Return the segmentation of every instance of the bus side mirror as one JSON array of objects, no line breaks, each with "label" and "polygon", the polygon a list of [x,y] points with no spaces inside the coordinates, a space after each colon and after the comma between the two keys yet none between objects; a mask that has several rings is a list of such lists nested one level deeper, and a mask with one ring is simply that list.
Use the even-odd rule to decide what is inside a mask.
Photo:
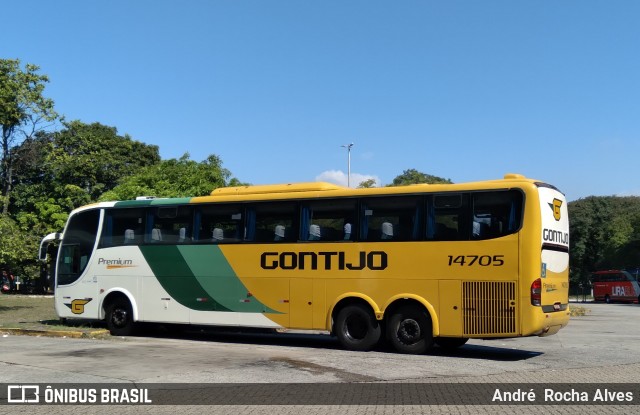
[{"label": "bus side mirror", "polygon": [[59,241],[63,238],[61,233],[51,233],[44,237],[40,243],[38,259],[42,261],[46,261],[47,257],[48,248],[50,244],[55,241]]}]

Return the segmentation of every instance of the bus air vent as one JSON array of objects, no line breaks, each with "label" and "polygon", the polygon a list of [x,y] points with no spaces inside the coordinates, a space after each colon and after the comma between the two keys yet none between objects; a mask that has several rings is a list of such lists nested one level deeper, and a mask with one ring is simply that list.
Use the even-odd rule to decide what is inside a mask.
[{"label": "bus air vent", "polygon": [[463,305],[464,335],[469,337],[480,336],[504,336],[516,334],[516,282],[493,282],[469,281],[463,283]]}]

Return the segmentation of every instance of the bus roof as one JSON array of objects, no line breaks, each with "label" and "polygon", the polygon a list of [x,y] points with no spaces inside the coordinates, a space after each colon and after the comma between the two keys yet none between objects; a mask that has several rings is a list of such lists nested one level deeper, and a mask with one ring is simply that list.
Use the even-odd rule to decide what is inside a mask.
[{"label": "bus roof", "polygon": [[212,191],[209,196],[173,198],[154,198],[146,197],[141,200],[129,200],[94,203],[77,209],[84,210],[89,208],[162,206],[182,204],[191,204],[225,202],[235,202],[286,199],[311,199],[327,197],[337,197],[385,195],[421,193],[425,192],[434,193],[457,191],[521,188],[533,185],[549,186],[541,182],[518,174],[506,174],[502,179],[450,184],[446,183],[438,184],[414,184],[402,186],[366,188],[350,188],[326,182],[310,182],[279,184],[243,186],[218,188]]},{"label": "bus roof", "polygon": [[302,183],[296,183],[269,185],[253,185],[233,187],[226,187],[214,189],[211,193],[211,196],[225,195],[249,195],[275,193],[309,192],[335,190],[343,190],[349,188],[325,182],[304,182]]}]

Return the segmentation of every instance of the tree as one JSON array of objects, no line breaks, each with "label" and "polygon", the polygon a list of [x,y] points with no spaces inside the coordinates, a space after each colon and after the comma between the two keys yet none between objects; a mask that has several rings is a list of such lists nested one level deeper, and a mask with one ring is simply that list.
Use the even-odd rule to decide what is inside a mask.
[{"label": "tree", "polygon": [[163,160],[158,164],[141,169],[138,173],[124,179],[121,184],[101,196],[100,200],[129,200],[139,196],[172,197],[208,196],[216,188],[226,186],[230,184],[237,186],[242,185],[236,178],[230,178],[231,174],[227,169],[223,168],[221,159],[215,155],[211,155],[205,160],[199,163],[190,159],[189,153],[185,153],[180,159]]},{"label": "tree", "polygon": [[101,194],[116,187],[122,178],[139,171],[143,168],[160,162],[158,147],[133,140],[128,135],[118,136],[116,128],[105,126],[99,123],[85,124],[79,121],[65,123],[65,129],[54,133],[40,132],[22,142],[15,150],[15,187],[12,193],[11,213],[21,227],[31,229],[41,235],[61,230],[70,211],[80,206],[96,201]]},{"label": "tree", "polygon": [[594,270],[613,268],[636,268],[640,263],[640,253],[637,249],[640,245],[640,197],[598,197],[592,196],[569,203],[571,245],[570,250],[571,280],[575,282],[586,279]]},{"label": "tree", "polygon": [[157,146],[145,144],[134,140],[128,135],[121,136],[117,134],[117,128],[103,125],[99,123],[86,124],[76,120],[65,124],[65,129],[56,133],[45,158],[45,163],[49,163],[49,169],[58,182],[68,185],[73,185],[86,192],[91,200],[96,200],[101,194],[114,188],[122,178],[136,173],[142,168],[156,164],[160,162],[159,150]]},{"label": "tree", "polygon": [[39,243],[39,236],[23,230],[7,215],[0,215],[0,264],[9,268],[15,273],[34,275],[35,271],[34,265]]},{"label": "tree", "polygon": [[446,179],[439,177],[420,172],[415,169],[410,169],[402,171],[404,172],[395,178],[390,186],[400,186],[412,184],[418,184],[422,183],[433,184],[438,184],[442,183],[446,184],[450,184],[453,182],[449,179]]},{"label": "tree", "polygon": [[45,85],[49,80],[47,76],[38,74],[40,67],[27,63],[23,71],[19,60],[0,59],[0,123],[2,127],[1,145],[2,149],[0,164],[0,178],[2,189],[2,213],[7,214],[9,207],[13,181],[13,165],[12,148],[22,140],[31,137],[38,131],[42,129],[47,122],[52,122],[58,118],[58,114],[54,111],[54,101],[43,96]]},{"label": "tree", "polygon": [[372,178],[361,182],[357,187],[360,188],[371,188],[376,187],[376,180]]}]

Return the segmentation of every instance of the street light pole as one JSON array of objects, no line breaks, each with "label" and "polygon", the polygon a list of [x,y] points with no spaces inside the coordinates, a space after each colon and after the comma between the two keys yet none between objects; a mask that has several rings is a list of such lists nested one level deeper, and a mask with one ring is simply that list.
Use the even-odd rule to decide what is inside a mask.
[{"label": "street light pole", "polygon": [[348,187],[350,187],[350,176],[351,164],[351,160],[350,156],[351,148],[353,147],[354,143],[351,143],[347,145],[341,145],[341,147],[346,148],[347,148],[348,156]]}]

